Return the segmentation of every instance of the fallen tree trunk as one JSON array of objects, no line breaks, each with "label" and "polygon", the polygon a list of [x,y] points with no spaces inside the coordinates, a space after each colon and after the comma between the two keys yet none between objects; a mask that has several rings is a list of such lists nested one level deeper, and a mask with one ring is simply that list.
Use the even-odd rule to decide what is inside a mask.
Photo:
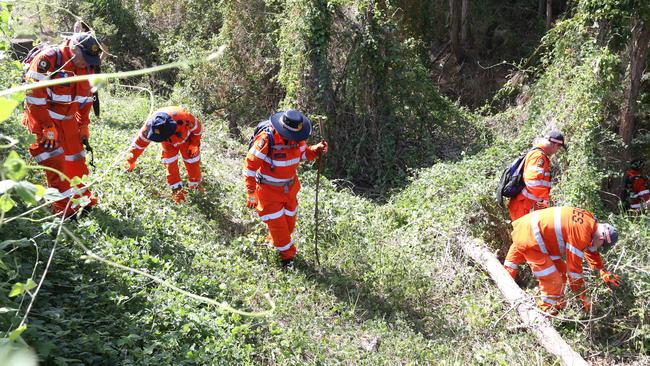
[{"label": "fallen tree trunk", "polygon": [[524,322],[525,326],[531,331],[546,350],[559,358],[564,365],[575,366],[589,365],[583,358],[568,345],[546,317],[537,310],[537,306],[532,298],[525,293],[514,281],[493,253],[487,250],[484,244],[480,240],[472,239],[461,242],[463,251],[486,270],[506,299],[517,311]]}]

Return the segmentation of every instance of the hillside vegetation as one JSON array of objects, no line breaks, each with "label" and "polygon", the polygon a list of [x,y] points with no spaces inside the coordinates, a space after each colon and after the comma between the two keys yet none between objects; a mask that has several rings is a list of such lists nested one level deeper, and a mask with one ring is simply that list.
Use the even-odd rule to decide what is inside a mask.
[{"label": "hillside vegetation", "polygon": [[[223,57],[181,69],[108,83],[101,90],[102,116],[91,120],[95,167],[88,178],[101,203],[88,214],[63,222],[44,209],[22,214],[44,201],[31,202],[43,192],[25,182],[43,182],[41,170],[23,168],[32,138],[21,124],[20,107],[0,124],[0,133],[17,141],[0,151],[3,181],[24,181],[0,198],[0,325],[8,332],[0,345],[0,360],[38,358],[43,365],[346,364],[525,364],[546,365],[558,362],[539,346],[484,272],[460,251],[458,243],[471,237],[481,238],[502,257],[509,242],[510,223],[493,196],[502,168],[541,134],[558,127],[566,134],[570,149],[553,158],[553,204],[582,206],[619,228],[621,240],[604,258],[609,269],[622,275],[624,285],[611,291],[591,272],[586,278],[595,309],[585,315],[574,300],[552,323],[575,350],[594,365],[641,365],[649,363],[650,222],[646,213],[629,214],[615,197],[627,160],[619,126],[630,60],[626,57],[632,22],[649,14],[645,2],[611,1],[572,1],[545,35],[539,22],[520,47],[502,58],[528,57],[481,109],[471,109],[432,77],[438,73],[460,90],[467,86],[470,71],[431,64],[430,47],[442,47],[444,25],[432,25],[418,13],[438,6],[431,19],[445,19],[447,2],[425,1],[420,9],[401,2],[296,0],[199,2],[80,1],[56,3],[69,9],[87,9],[98,32],[105,32],[115,58],[109,58],[108,70],[125,70],[176,60],[182,51],[187,59],[203,57],[219,45],[228,44]],[[313,220],[317,168],[306,163],[299,173],[302,185],[297,228],[298,258],[293,268],[283,270],[273,249],[263,244],[267,228],[246,205],[241,168],[252,127],[275,110],[298,106],[322,126],[331,146],[320,181],[318,234]],[[202,158],[205,193],[192,194],[183,206],[171,201],[157,144],[149,147],[131,174],[122,169],[127,147],[152,108],[175,104],[187,105],[204,123]],[[650,104],[646,72],[637,104],[637,124],[631,149],[635,157],[647,159]],[[511,8],[496,1],[476,1],[472,10],[506,8],[511,12],[501,29],[518,29],[527,25],[509,17],[535,10],[537,5],[519,2]],[[31,5],[12,7],[14,23],[3,23],[7,32],[30,32],[36,24],[22,18]],[[468,65],[491,59],[503,44],[487,51],[476,44],[468,50]],[[70,28],[71,16],[58,12],[41,20],[46,27]],[[1,86],[6,88],[18,82],[21,73],[5,59]],[[172,6],[179,19],[146,24]],[[536,283],[529,273],[519,282],[534,297]],[[200,302],[172,288],[169,284],[215,302]],[[475,38],[493,18],[473,22]],[[146,93],[131,86],[154,90],[153,102]],[[317,233],[320,264],[314,258]],[[94,254],[112,263],[97,261]]]}]

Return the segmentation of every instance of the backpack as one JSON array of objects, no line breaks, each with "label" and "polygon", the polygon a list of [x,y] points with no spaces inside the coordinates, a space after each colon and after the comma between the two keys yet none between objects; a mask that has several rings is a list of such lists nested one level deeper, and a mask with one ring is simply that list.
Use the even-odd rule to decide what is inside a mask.
[{"label": "backpack", "polygon": [[249,140],[248,147],[249,151],[253,146],[253,144],[257,136],[262,132],[266,132],[269,140],[269,147],[267,153],[267,157],[270,159],[272,171],[275,167],[272,157],[272,152],[274,144],[274,129],[272,125],[270,120],[266,120],[259,123],[258,124]]},{"label": "backpack", "polygon": [[40,54],[43,52],[48,52],[51,48],[55,50],[56,54],[55,71],[62,67],[62,53],[59,47],[44,42],[37,45],[30,50],[27,55],[22,61],[23,74],[22,75],[22,83],[26,82],[25,76],[30,67],[31,62]]},{"label": "backpack", "polygon": [[536,147],[517,157],[513,161],[509,166],[504,169],[496,192],[496,198],[499,205],[504,206],[503,197],[514,198],[522,191],[525,186],[523,179],[524,174],[523,169],[527,155],[536,149],[542,150]]}]

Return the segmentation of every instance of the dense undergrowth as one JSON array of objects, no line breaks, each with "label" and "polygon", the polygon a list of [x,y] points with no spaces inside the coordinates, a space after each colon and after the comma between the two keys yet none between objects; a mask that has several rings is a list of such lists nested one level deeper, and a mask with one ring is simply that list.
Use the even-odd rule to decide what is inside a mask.
[{"label": "dense undergrowth", "polygon": [[[338,192],[330,182],[324,181],[321,203],[320,246],[322,267],[314,267],[312,225],[313,191],[306,189],[301,193],[301,213],[298,229],[301,253],[295,269],[287,272],[280,271],[274,251],[261,245],[265,232],[255,216],[243,206],[243,190],[239,175],[243,146],[229,139],[223,121],[207,120],[203,157],[207,196],[193,196],[186,205],[178,207],[169,200],[163,172],[153,145],[139,161],[136,174],[126,175],[114,164],[148,111],[148,100],[125,96],[106,97],[107,115],[95,123],[94,141],[97,163],[95,193],[101,197],[101,205],[76,223],[66,223],[94,252],[113,261],[155,274],[195,293],[222,301],[244,310],[262,310],[270,307],[263,295],[269,292],[278,310],[269,318],[250,318],[218,313],[214,307],[197,303],[146,279],[93,261],[84,261],[82,249],[68,238],[61,241],[23,337],[47,364],[151,364],[260,363],[281,364],[359,362],[369,364],[415,362],[522,362],[530,336],[523,334],[512,340],[501,323],[494,324],[489,345],[476,349],[500,309],[497,292],[487,284],[485,275],[468,266],[447,236],[429,222],[419,221],[392,231],[384,225],[386,209],[345,191]],[[35,247],[17,245],[13,269],[16,281],[31,277]],[[3,238],[31,237],[43,230],[41,224],[25,222],[18,226],[2,226]],[[50,233],[36,239],[41,259],[48,255],[55,235]],[[312,187],[315,174],[309,168],[302,173],[305,186]],[[3,306],[19,307],[19,299],[3,298]],[[3,328],[16,320],[4,317]],[[16,119],[2,127],[16,126]]]},{"label": "dense undergrowth", "polygon": [[[141,276],[88,259],[76,241],[61,235],[45,280],[21,336],[46,364],[548,364],[554,362],[524,329],[487,276],[461,254],[456,243],[469,235],[479,237],[501,255],[510,231],[504,210],[496,206],[492,197],[501,168],[550,128],[561,128],[567,136],[569,149],[553,158],[555,186],[551,194],[555,205],[574,205],[593,210],[599,218],[616,224],[622,234],[619,245],[604,257],[608,268],[623,276],[624,287],[608,291],[593,274],[587,279],[595,305],[592,315],[582,314],[575,300],[554,324],[575,349],[595,364],[647,364],[650,332],[648,317],[650,283],[648,215],[620,213],[610,183],[620,179],[624,165],[618,153],[622,145],[616,129],[624,61],[620,56],[630,9],[625,2],[579,2],[571,17],[557,23],[542,41],[544,56],[533,70],[524,70],[530,83],[498,94],[496,104],[508,106],[494,115],[478,116],[442,98],[431,83],[419,83],[413,92],[401,87],[428,75],[413,44],[399,44],[390,27],[397,21],[381,8],[370,21],[346,1],[335,1],[329,16],[318,15],[324,1],[223,3],[223,18],[209,14],[210,21],[226,24],[220,38],[201,45],[210,48],[226,38],[239,41],[235,50],[214,65],[184,74],[184,80],[199,93],[179,85],[170,96],[156,98],[156,107],[171,103],[187,103],[205,123],[202,156],[206,195],[192,195],[183,207],[171,203],[156,145],[145,151],[133,175],[121,172],[121,155],[150,109],[149,100],[114,86],[102,91],[103,116],[93,121],[92,140],[96,152],[93,189],[101,204],[88,215],[66,225],[94,252],[114,262],[149,272],[184,289],[251,312],[268,309],[267,293],[277,309],[269,317],[251,317],[219,312],[216,306],[199,303]],[[313,199],[316,173],[312,167],[303,167],[297,235],[300,253],[294,270],[281,271],[274,251],[260,244],[267,233],[252,211],[246,210],[240,172],[245,145],[231,136],[235,125],[247,135],[244,112],[263,119],[273,106],[299,105],[320,116],[317,120],[338,131],[326,164],[332,168],[321,181],[319,237],[320,267],[314,261]],[[56,240],[56,225],[36,221],[48,214],[38,211],[28,220],[17,220],[0,226],[3,243],[0,302],[2,328],[13,331],[24,314],[29,295],[8,297],[14,283],[39,279]],[[260,34],[233,20],[258,5],[276,16],[280,5],[308,14],[305,28],[292,28],[291,18],[269,23]],[[402,191],[384,191],[381,202],[357,195],[341,171],[361,174],[385,188],[398,181]],[[331,95],[313,93],[314,83],[338,81],[350,93],[338,108],[343,118],[327,104]],[[29,140],[16,115],[0,124],[0,132],[18,138],[17,151],[26,159]],[[368,140],[407,138],[422,144],[380,146],[361,153],[363,130],[376,134]],[[361,27],[332,40],[337,46],[324,41],[346,21]],[[603,43],[595,26],[605,13],[612,30]],[[344,58],[354,66],[343,70],[322,66]],[[221,100],[228,102],[225,114],[205,109]],[[525,104],[509,106],[508,95],[527,95]],[[378,122],[409,121],[404,132]],[[376,95],[365,84],[391,84]],[[637,137],[637,152],[646,149],[642,132]],[[226,79],[211,78],[211,72],[221,67]],[[281,77],[249,72],[251,66]],[[310,48],[323,51],[289,58]],[[528,292],[535,296],[534,281],[527,281]],[[28,208],[19,203],[9,216]],[[332,53],[340,48],[349,51],[346,57]],[[43,178],[36,174],[28,175],[30,182]],[[415,160],[400,161],[402,152]],[[350,95],[363,96],[359,105]],[[381,50],[380,61],[370,58]],[[212,87],[219,92],[200,94]],[[368,102],[371,112],[360,110]]]}]

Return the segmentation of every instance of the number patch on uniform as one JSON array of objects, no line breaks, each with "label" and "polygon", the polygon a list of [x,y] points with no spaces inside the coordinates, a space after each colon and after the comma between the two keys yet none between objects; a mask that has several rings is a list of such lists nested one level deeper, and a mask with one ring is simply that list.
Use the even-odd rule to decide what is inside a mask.
[{"label": "number patch on uniform", "polygon": [[272,156],[275,158],[286,158],[286,153],[277,153]]},{"label": "number patch on uniform", "polygon": [[583,224],[584,222],[584,210],[577,209],[573,209],[572,214],[572,221],[577,223],[579,224]]}]

